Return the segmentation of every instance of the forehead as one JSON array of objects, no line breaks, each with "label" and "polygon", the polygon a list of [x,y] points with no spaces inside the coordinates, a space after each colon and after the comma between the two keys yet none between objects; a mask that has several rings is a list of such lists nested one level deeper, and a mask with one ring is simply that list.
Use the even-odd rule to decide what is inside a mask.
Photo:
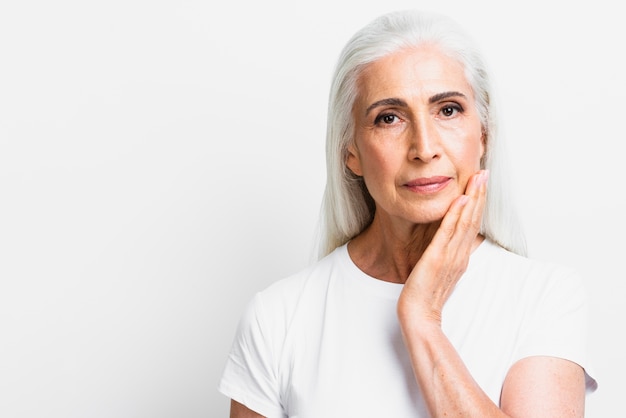
[{"label": "forehead", "polygon": [[386,97],[430,97],[431,95],[447,91],[459,91],[469,97],[473,97],[472,89],[467,79],[463,65],[457,60],[442,52],[438,47],[429,45],[402,49],[387,55],[365,66],[359,75],[357,81],[358,95],[360,100],[371,101]]}]

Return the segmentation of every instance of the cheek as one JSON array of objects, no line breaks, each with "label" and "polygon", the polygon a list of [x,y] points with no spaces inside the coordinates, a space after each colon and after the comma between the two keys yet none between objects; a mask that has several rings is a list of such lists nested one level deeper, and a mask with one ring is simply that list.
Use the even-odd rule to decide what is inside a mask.
[{"label": "cheek", "polygon": [[453,164],[459,177],[459,186],[463,189],[466,187],[467,183],[472,176],[481,169],[481,161],[483,154],[484,147],[482,146],[482,142],[474,137],[475,138],[467,138],[463,145],[456,147],[454,151],[450,150],[454,155],[450,155]]},{"label": "cheek", "polygon": [[484,148],[481,143],[480,145],[470,152],[468,156],[471,162],[473,167],[477,170],[479,170],[481,165],[481,161],[484,154]]},{"label": "cheek", "polygon": [[387,196],[391,191],[396,183],[397,167],[397,163],[392,154],[386,153],[371,147],[362,150],[361,157],[361,165],[363,170],[362,177],[369,192],[376,201],[385,200],[384,196]]},{"label": "cheek", "polygon": [[457,154],[463,162],[463,165],[476,171],[480,169],[481,163],[485,150],[485,146],[482,135],[482,129],[479,127],[471,131],[478,133],[471,135],[466,135],[465,139],[462,144],[457,150]]},{"label": "cheek", "polygon": [[369,147],[361,152],[361,158],[363,169],[363,173],[364,177],[372,179],[379,179],[393,177],[399,164],[398,159],[398,155],[388,149],[381,148]]}]

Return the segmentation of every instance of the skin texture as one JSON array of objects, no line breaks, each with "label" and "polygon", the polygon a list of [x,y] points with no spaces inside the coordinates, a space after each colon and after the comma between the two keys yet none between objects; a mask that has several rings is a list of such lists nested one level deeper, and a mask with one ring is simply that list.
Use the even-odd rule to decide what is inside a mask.
[{"label": "skin texture", "polygon": [[[480,169],[480,160],[486,148],[480,119],[474,104],[474,95],[460,64],[443,54],[435,47],[424,45],[418,48],[400,50],[368,65],[360,75],[358,86],[360,93],[354,106],[355,134],[346,163],[355,174],[362,176],[376,204],[376,212],[372,224],[349,243],[348,250],[354,263],[367,274],[381,280],[405,284],[397,305],[397,313],[405,344],[411,359],[414,374],[432,417],[582,417],[584,413],[584,372],[580,366],[563,359],[544,357],[525,358],[512,366],[505,380],[499,405],[494,404],[476,383],[441,328],[441,312],[453,289],[467,267],[471,253],[483,239],[479,232],[487,190],[488,173]],[[231,407],[231,417],[260,417],[234,400]]]}]

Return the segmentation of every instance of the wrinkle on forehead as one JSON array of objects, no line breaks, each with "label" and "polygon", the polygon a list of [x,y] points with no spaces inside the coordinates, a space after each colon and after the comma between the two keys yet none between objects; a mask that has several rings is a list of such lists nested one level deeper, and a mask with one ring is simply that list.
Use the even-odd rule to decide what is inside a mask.
[{"label": "wrinkle on forehead", "polygon": [[[359,104],[368,106],[377,101],[387,98],[398,98],[403,99],[420,96],[426,98],[452,91],[460,93],[474,101],[474,96],[472,87],[467,79],[464,67],[460,62],[444,52],[436,45],[425,44],[417,47],[404,48],[380,58],[365,66],[359,73],[357,80],[357,97],[354,105]],[[407,60],[411,61],[413,65],[407,65]]]}]

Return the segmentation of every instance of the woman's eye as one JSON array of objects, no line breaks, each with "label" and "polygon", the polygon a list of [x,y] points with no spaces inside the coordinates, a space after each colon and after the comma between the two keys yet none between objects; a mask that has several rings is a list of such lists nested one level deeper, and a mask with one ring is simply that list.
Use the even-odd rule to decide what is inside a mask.
[{"label": "woman's eye", "polygon": [[376,123],[377,124],[381,123],[386,124],[392,124],[398,120],[397,116],[392,114],[383,114],[376,118],[375,124]]},{"label": "woman's eye", "polygon": [[443,107],[442,107],[440,111],[443,116],[447,117],[451,117],[455,115],[457,113],[461,111],[461,109],[459,106],[451,105],[447,105]]}]

